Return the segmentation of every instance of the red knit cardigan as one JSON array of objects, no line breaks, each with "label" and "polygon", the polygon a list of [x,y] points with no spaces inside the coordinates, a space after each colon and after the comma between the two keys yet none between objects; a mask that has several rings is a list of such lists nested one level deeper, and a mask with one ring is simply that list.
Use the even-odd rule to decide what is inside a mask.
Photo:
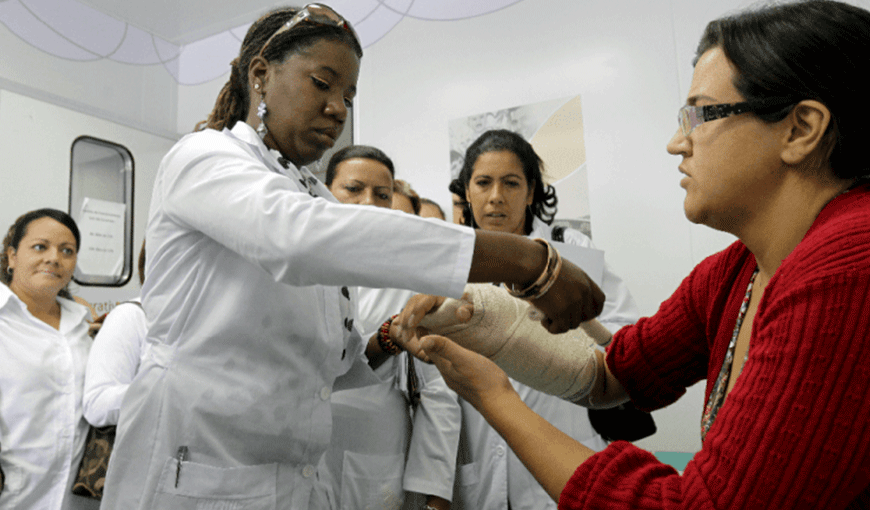
[{"label": "red knit cardigan", "polygon": [[[870,501],[870,186],[861,186],[836,198],[824,208],[798,247],[785,259],[768,284],[754,319],[748,358],[738,380],[724,402],[700,450],[681,475],[649,453],[618,441],[580,465],[562,492],[559,503],[560,509],[820,509],[867,508]],[[753,256],[740,241],[699,264],[655,315],[617,333],[606,362],[639,407],[649,410],[665,407],[683,395],[688,387],[706,377],[708,398],[725,356],[745,289],[756,264]],[[685,427],[700,434],[700,416],[687,417]]]}]

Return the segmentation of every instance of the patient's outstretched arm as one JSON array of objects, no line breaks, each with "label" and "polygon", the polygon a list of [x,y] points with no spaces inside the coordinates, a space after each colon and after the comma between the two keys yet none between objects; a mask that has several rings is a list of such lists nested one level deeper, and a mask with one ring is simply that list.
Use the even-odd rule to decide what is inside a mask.
[{"label": "patient's outstretched arm", "polygon": [[[424,317],[420,324],[432,333],[447,336],[460,345],[488,357],[515,380],[539,390],[573,402],[586,401],[599,375],[599,360],[593,340],[582,328],[557,335],[550,334],[541,324],[539,313],[527,302],[510,296],[504,289],[488,284],[469,284],[466,288],[466,296],[461,300],[447,299],[434,311]],[[463,300],[469,300],[473,306],[473,314],[467,322],[459,322],[456,312],[463,304]]]}]

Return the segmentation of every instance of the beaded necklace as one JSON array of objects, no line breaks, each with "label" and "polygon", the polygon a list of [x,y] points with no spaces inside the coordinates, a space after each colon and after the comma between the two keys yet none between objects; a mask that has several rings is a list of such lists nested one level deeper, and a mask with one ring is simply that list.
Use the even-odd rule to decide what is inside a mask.
[{"label": "beaded necklace", "polygon": [[[713,390],[705,407],[701,422],[701,438],[703,442],[709,429],[714,421],[726,395],[727,385],[730,378],[737,338],[750,302],[753,284],[760,269],[756,268],[750,278],[745,295],[740,307],[737,319],[723,364],[718,376]],[[744,357],[744,365],[748,356],[748,348]]]}]

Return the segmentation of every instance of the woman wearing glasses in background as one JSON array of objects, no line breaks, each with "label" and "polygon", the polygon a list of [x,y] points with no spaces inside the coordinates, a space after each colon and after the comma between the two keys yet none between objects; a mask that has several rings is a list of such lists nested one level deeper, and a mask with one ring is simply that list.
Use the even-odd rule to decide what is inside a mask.
[{"label": "woman wearing glasses in background", "polygon": [[350,286],[395,287],[459,297],[466,281],[507,281],[521,285],[554,279],[553,288],[533,302],[545,312],[548,329],[565,330],[600,312],[604,296],[580,269],[567,265],[559,273],[547,264],[547,246],[512,236],[482,235],[441,222],[432,222],[380,208],[341,205],[304,166],[317,160],[338,138],[354,98],[362,48],[351,26],[330,8],[314,3],[303,9],[279,9],[264,16],[250,28],[205,128],[183,138],[162,161],[156,178],[146,234],[148,277],[141,296],[150,324],[141,368],[124,399],[103,501],[103,509],[250,508],[328,508],[326,489],[315,468],[331,436],[330,396],[340,375],[345,386],[369,384],[374,376],[365,361],[363,343],[353,326]]},{"label": "woman wearing glasses in background", "polygon": [[707,380],[706,403],[701,422],[702,448],[681,474],[630,443],[617,442],[596,454],[565,435],[526,408],[502,372],[489,361],[441,337],[426,337],[422,346],[453,388],[480,410],[562,508],[834,509],[866,508],[870,500],[870,232],[870,190],[866,149],[870,112],[862,70],[870,66],[870,12],[838,2],[814,1],[763,8],[711,22],[701,40],[686,106],[680,110],[680,128],[668,144],[669,153],[682,156],[680,185],[687,191],[683,209],[690,221],[735,234],[740,240],[699,264],[655,315],[618,331],[601,367],[598,385],[584,405],[606,405],[630,399],[641,408],[657,409],[676,401],[695,382]]}]

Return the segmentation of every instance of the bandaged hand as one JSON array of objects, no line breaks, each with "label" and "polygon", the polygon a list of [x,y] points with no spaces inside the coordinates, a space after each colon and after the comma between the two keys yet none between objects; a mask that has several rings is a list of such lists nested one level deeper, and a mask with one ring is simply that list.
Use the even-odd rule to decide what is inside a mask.
[{"label": "bandaged hand", "polygon": [[[461,346],[489,358],[515,380],[541,391],[572,401],[582,398],[587,395],[595,381],[598,369],[593,341],[580,329],[556,335],[550,333],[540,324],[541,314],[527,302],[510,296],[504,289],[488,284],[468,284],[466,288],[466,296],[461,300],[447,298],[419,321],[419,325],[434,334],[446,336]],[[465,322],[460,321],[458,317],[468,313],[472,316]]]}]

